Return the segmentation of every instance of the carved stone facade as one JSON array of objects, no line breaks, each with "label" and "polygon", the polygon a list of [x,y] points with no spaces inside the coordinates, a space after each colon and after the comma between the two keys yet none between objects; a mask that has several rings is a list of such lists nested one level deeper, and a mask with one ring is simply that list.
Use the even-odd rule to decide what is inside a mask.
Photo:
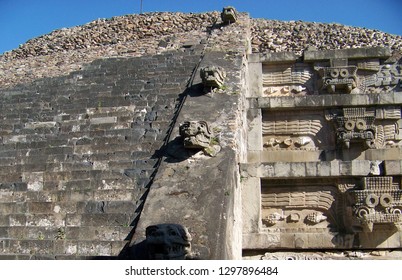
[{"label": "carved stone facade", "polygon": [[249,71],[250,84],[248,118],[248,149],[247,162],[241,165],[243,188],[243,258],[275,259],[287,257],[292,249],[296,259],[310,259],[301,253],[306,250],[334,250],[332,255],[311,255],[313,259],[350,258],[359,249],[383,250],[402,247],[402,192],[401,188],[402,162],[401,65],[390,57],[390,52],[383,48],[322,51],[306,51],[300,57],[292,53],[258,54],[250,56]]},{"label": "carved stone facade", "polygon": [[402,76],[401,65],[394,61],[386,59],[390,56],[390,52],[384,48],[373,48],[367,51],[369,49],[352,49],[328,51],[305,51],[303,59],[290,54],[284,58],[280,58],[282,63],[263,64],[262,79],[264,96],[289,96],[331,94],[366,94],[375,93],[398,92],[402,91],[401,84]]},{"label": "carved stone facade", "polygon": [[386,225],[395,226],[399,230],[401,229],[402,221],[402,191],[399,183],[394,183],[392,177],[384,176],[379,177],[364,177],[361,184],[348,192],[352,207],[353,214],[351,223],[355,232],[360,230],[372,232],[375,225]]}]

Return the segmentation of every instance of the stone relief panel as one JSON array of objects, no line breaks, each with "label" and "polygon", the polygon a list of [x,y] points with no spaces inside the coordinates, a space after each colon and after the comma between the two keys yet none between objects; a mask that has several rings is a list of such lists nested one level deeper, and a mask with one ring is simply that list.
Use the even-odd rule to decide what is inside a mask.
[{"label": "stone relief panel", "polygon": [[393,226],[400,230],[402,225],[402,192],[400,184],[394,181],[392,176],[382,176],[380,177],[364,177],[360,184],[347,191],[349,202],[348,209],[351,214],[348,221],[353,231],[357,232],[362,231],[372,232],[375,225],[384,225]]},{"label": "stone relief panel", "polygon": [[314,88],[313,78],[314,74],[313,69],[310,65],[302,63],[297,63],[293,64],[263,64],[263,85],[264,95],[271,96],[285,96],[298,95],[300,96],[308,94],[313,94]]},{"label": "stone relief panel", "polygon": [[[367,75],[362,75],[362,77],[359,89],[359,93],[365,92],[368,93],[384,93],[392,91],[400,91],[401,89],[402,74],[401,69],[401,65],[397,64],[386,64],[384,65],[380,65],[377,67],[373,67],[371,68],[366,66],[363,70],[366,70]],[[369,73],[371,69],[371,73]]]},{"label": "stone relief panel", "polygon": [[264,62],[262,69],[263,96],[294,96],[328,94],[361,94],[384,93],[395,91],[402,91],[402,65],[398,62],[384,62],[384,59],[367,57],[365,58],[334,58],[338,56],[334,55],[324,60],[320,59],[304,61],[302,58],[293,62]]},{"label": "stone relief panel", "polygon": [[319,81],[321,85],[321,90],[325,90],[331,93],[335,93],[338,91],[344,91],[347,93],[351,93],[353,89],[357,87],[358,82],[357,71],[357,66],[344,66],[342,67],[315,67],[315,69],[318,73],[321,79]]},{"label": "stone relief panel", "polygon": [[331,133],[331,128],[327,123],[322,115],[317,112],[306,112],[302,113],[298,112],[295,113],[287,112],[287,114],[277,113],[271,113],[269,114],[263,114],[262,130],[263,138],[263,148],[270,150],[274,149],[301,150],[315,150],[327,147],[333,146],[332,139],[326,136]]},{"label": "stone relief panel", "polygon": [[345,148],[349,149],[353,143],[357,143],[365,149],[376,149],[401,145],[400,144],[402,137],[400,132],[401,108],[399,107],[391,107],[373,108],[348,108],[327,110],[325,116],[328,121],[332,121],[335,127],[336,140],[339,146]]},{"label": "stone relief panel", "polygon": [[304,230],[305,231],[320,229],[325,232],[331,228],[338,229],[338,222],[337,203],[339,196],[339,190],[334,186],[325,185],[327,186],[306,186],[302,187],[282,186],[263,186],[261,190],[262,224],[267,230],[284,229]]}]

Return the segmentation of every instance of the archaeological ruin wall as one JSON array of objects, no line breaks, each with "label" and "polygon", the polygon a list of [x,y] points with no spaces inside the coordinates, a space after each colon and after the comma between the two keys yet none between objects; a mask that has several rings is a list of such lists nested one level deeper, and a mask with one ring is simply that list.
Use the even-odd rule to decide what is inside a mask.
[{"label": "archaeological ruin wall", "polygon": [[[267,259],[294,257],[293,253],[306,251],[391,250],[400,248],[402,218],[401,213],[401,147],[402,141],[401,120],[401,64],[393,58],[388,48],[368,48],[322,51],[305,51],[302,56],[287,52],[272,54],[253,54],[249,56],[250,84],[248,118],[249,130],[247,163],[241,165],[243,188],[242,196],[243,206],[243,247],[245,256]],[[322,253],[314,258],[336,258],[343,254]],[[308,258],[310,253],[305,253],[304,258]]]},{"label": "archaeological ruin wall", "polygon": [[370,258],[401,259],[402,188],[402,136],[401,37],[376,31],[333,24],[308,23],[299,21],[284,22],[251,18],[230,6],[221,11],[202,14],[158,13],[117,17],[109,20],[98,20],[83,26],[59,30],[29,41],[17,49],[0,56],[0,259],[347,259]]}]

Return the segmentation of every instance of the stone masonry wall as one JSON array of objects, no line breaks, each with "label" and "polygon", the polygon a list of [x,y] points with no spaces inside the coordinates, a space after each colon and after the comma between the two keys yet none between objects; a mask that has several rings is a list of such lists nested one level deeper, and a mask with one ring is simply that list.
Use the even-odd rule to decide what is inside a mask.
[{"label": "stone masonry wall", "polygon": [[74,72],[67,76],[38,80],[30,84],[0,91],[1,106],[0,185],[0,258],[27,259],[31,258],[72,259],[106,256],[118,256],[129,238],[131,231],[136,224],[144,193],[149,186],[158,158],[158,151],[162,145],[171,121],[178,97],[184,90],[199,57],[196,50],[188,49],[188,51],[166,53],[162,55],[131,58],[102,59],[94,62],[81,71]]},{"label": "stone masonry wall", "polygon": [[[263,88],[255,83],[262,66],[252,61],[253,57],[271,58],[274,51],[280,58],[297,57],[307,50],[345,49],[359,47],[388,46],[393,55],[388,59],[393,63],[401,59],[401,37],[377,31],[339,25],[250,19],[247,14],[241,13],[237,22],[229,25],[222,24],[218,12],[201,14],[157,13],[116,17],[109,20],[99,20],[82,26],[59,30],[29,41],[17,49],[0,56],[0,259],[61,259],[132,258],[137,245],[144,241],[146,226],[161,223],[177,223],[186,226],[192,237],[193,257],[201,259],[240,259],[250,244],[241,232],[254,220],[242,220],[251,211],[258,212],[259,200],[249,205],[256,193],[255,187],[264,182],[259,177],[249,185],[243,169],[250,156],[249,151],[261,148],[254,144],[260,132],[254,123],[247,120],[261,118],[260,108],[281,109],[291,102],[308,102],[310,98],[285,96],[280,99],[255,98],[254,94]],[[184,149],[178,126],[185,121],[207,121],[221,150],[214,158]],[[218,66],[225,70],[227,76],[223,86],[215,90],[203,89],[199,75],[203,66]],[[261,56],[250,52],[264,52]]]}]

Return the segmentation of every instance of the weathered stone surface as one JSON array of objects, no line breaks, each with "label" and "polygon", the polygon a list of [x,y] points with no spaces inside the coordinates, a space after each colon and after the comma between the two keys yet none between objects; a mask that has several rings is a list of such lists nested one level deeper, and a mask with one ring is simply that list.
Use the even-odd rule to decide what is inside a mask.
[{"label": "weathered stone surface", "polygon": [[[149,225],[181,224],[192,237],[191,244],[192,257],[201,259],[280,258],[285,255],[260,254],[266,250],[285,250],[297,253],[306,250],[348,250],[351,255],[343,254],[338,258],[350,258],[355,247],[379,250],[401,248],[400,214],[401,164],[401,37],[377,31],[332,24],[254,20],[238,12],[236,24],[221,24],[218,12],[202,14],[158,13],[124,16],[57,31],[29,41],[17,49],[0,56],[0,213],[0,259],[77,259],[130,257],[130,249],[143,242]],[[209,131],[199,147],[204,153],[184,148],[180,138],[180,122],[207,121]],[[347,149],[336,143],[336,127],[327,116],[335,110],[331,119],[340,118],[338,126],[346,129],[370,127],[374,137],[349,134],[355,140],[371,140],[364,150],[353,144]],[[226,74],[224,84],[220,80],[216,90],[204,91],[200,71],[210,65],[222,68]],[[382,180],[388,177],[392,184],[367,187],[361,180]],[[348,110],[359,112],[364,107],[369,115],[350,116]],[[167,232],[168,226],[156,229],[155,236]],[[218,154],[209,150],[211,145],[222,148]],[[363,200],[347,197],[363,193]],[[164,252],[172,252],[170,245],[163,248]],[[166,258],[155,251],[154,258]],[[367,197],[367,189],[377,196]],[[369,124],[367,118],[375,116]]]}]

